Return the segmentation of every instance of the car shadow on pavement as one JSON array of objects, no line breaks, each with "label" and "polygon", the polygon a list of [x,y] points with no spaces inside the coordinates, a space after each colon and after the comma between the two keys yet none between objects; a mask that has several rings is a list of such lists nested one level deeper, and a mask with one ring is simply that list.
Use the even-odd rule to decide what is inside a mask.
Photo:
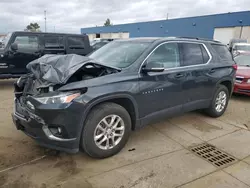
[{"label": "car shadow on pavement", "polygon": [[233,94],[232,96],[232,100],[233,99],[237,101],[243,101],[250,102],[250,96],[245,95],[241,94]]}]

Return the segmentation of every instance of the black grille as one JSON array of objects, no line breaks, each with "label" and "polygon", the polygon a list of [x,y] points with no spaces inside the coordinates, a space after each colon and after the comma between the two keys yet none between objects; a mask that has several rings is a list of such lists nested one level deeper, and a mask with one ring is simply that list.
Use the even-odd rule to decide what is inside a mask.
[{"label": "black grille", "polygon": [[191,151],[195,153],[197,156],[201,157],[210,163],[217,167],[221,168],[229,165],[237,161],[235,158],[220,150],[216,148],[216,147],[209,144],[204,144],[196,146],[192,148],[191,147]]},{"label": "black grille", "polygon": [[238,83],[242,83],[244,78],[242,77],[236,77],[236,82]]}]

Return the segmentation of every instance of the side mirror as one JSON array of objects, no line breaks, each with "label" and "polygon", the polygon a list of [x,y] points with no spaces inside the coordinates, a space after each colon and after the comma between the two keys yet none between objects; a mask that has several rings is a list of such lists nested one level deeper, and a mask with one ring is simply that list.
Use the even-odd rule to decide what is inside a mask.
[{"label": "side mirror", "polygon": [[163,72],[165,69],[162,64],[153,62],[149,62],[151,63],[147,63],[142,69],[142,70],[144,73],[153,72]]},{"label": "side mirror", "polygon": [[18,44],[16,43],[12,43],[11,46],[11,50],[13,51],[17,51],[18,49]]}]

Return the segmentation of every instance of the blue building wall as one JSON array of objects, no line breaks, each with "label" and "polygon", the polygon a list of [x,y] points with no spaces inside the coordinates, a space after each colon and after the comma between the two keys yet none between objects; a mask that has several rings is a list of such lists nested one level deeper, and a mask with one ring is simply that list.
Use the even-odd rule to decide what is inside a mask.
[{"label": "blue building wall", "polygon": [[125,32],[129,32],[131,37],[156,37],[177,36],[196,37],[213,38],[214,28],[219,27],[225,27],[246,26],[250,26],[250,11],[245,11],[243,12],[238,12],[221,14],[193,17],[175,19],[144,22],[125,24],[116,25],[110,26],[94,27],[88,28],[81,28],[81,33],[91,34],[98,33],[106,33]]}]

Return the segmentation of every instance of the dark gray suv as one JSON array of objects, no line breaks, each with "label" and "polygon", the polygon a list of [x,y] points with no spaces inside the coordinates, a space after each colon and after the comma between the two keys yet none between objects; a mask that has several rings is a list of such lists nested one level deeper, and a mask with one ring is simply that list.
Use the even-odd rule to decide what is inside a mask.
[{"label": "dark gray suv", "polygon": [[202,39],[192,39],[172,37],[170,38],[143,38],[120,40],[113,41],[94,52],[88,57],[73,55],[56,55],[44,56],[30,63],[27,67],[31,73],[20,78],[15,84],[15,109],[13,115],[13,120],[17,128],[32,137],[42,145],[48,147],[69,152],[77,152],[81,148],[92,157],[103,158],[111,156],[119,152],[127,142],[131,131],[164,118],[194,110],[203,109],[209,116],[218,117],[225,113],[233,88],[234,79],[237,67],[227,47],[219,42]]}]

